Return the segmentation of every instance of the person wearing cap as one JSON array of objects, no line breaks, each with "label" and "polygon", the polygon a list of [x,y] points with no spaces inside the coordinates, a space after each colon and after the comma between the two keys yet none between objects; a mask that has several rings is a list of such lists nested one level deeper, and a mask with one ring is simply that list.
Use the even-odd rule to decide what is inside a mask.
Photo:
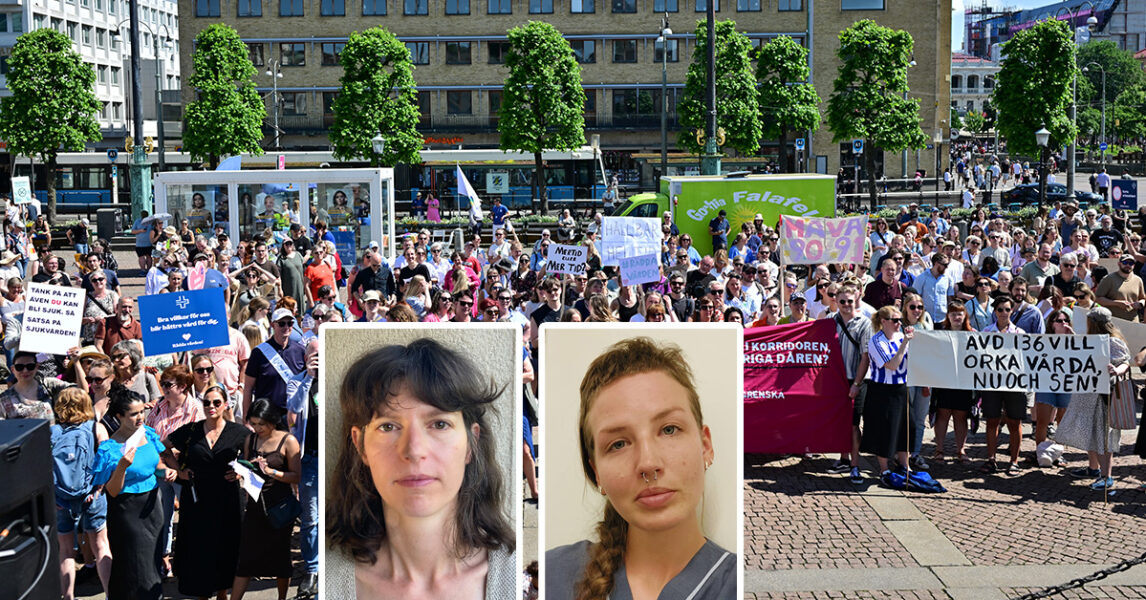
[{"label": "person wearing cap", "polygon": [[668,232],[666,237],[674,237],[679,236],[679,229],[672,219],[672,215],[670,211],[665,211],[662,215],[662,229],[667,228]]},{"label": "person wearing cap", "polygon": [[278,308],[271,315],[272,331],[270,339],[252,349],[244,372],[243,399],[243,415],[249,414],[249,408],[253,398],[265,398],[281,408],[286,409],[287,393],[287,383],[296,375],[305,369],[305,351],[303,345],[290,339],[295,323],[294,315],[288,309]]},{"label": "person wearing cap", "polygon": [[18,264],[21,257],[17,254],[5,248],[0,254],[0,294],[7,290],[7,283],[10,279],[21,277],[21,271]]},{"label": "person wearing cap", "polygon": [[85,216],[75,225],[67,229],[66,234],[69,242],[73,247],[76,253],[82,255],[86,255],[89,251],[90,247],[89,243],[90,231],[89,233],[90,222]]},{"label": "person wearing cap", "polygon": [[1146,289],[1141,278],[1133,273],[1135,262],[1133,255],[1124,254],[1119,257],[1118,270],[1109,274],[1101,280],[1094,290],[1097,303],[1106,308],[1116,317],[1130,321],[1138,321],[1143,307],[1146,302]]},{"label": "person wearing cap", "polygon": [[721,209],[716,217],[710,220],[708,227],[709,233],[712,237],[712,246],[714,251],[728,248],[728,241],[727,237],[730,230],[730,224],[727,219],[727,210]]},{"label": "person wearing cap", "polygon": [[284,296],[294,298],[299,307],[306,307],[306,287],[305,266],[303,258],[295,247],[294,240],[289,237],[282,241],[281,251],[276,262],[279,271],[280,283]]},{"label": "person wearing cap", "polygon": [[298,223],[292,223],[289,230],[289,236],[293,241],[295,246],[295,250],[301,255],[304,262],[309,260],[310,256],[314,249],[314,245],[310,239],[306,236],[304,228]]}]

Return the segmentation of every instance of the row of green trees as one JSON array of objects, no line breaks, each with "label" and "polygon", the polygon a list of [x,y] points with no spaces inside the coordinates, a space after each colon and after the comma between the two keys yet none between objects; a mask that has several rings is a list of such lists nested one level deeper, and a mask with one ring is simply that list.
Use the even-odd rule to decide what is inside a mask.
[{"label": "row of green trees", "polygon": [[[787,165],[787,138],[791,132],[814,131],[820,126],[820,97],[808,80],[807,51],[787,36],[776,37],[753,54],[750,41],[730,20],[716,23],[717,123],[727,133],[724,145],[742,155],[757,154],[762,138],[779,139],[782,165]],[[15,154],[38,157],[54,173],[58,152],[82,150],[86,142],[101,139],[95,115],[102,109],[92,91],[94,76],[65,36],[48,28],[21,35],[10,58],[8,80],[13,95],[0,102],[0,132]],[[336,159],[364,159],[384,165],[418,161],[423,139],[417,130],[419,115],[411,57],[405,45],[382,27],[351,34],[340,56],[343,73],[329,136]],[[558,30],[546,23],[531,22],[508,32],[507,74],[499,119],[500,147],[534,154],[538,192],[546,212],[542,150],[568,150],[585,144],[581,69],[569,45]],[[827,120],[836,142],[861,137],[870,147],[891,151],[922,147],[927,140],[919,125],[918,101],[907,97],[907,68],[914,50],[911,35],[862,20],[840,34],[841,67],[828,103]],[[222,155],[261,154],[266,107],[253,82],[256,71],[237,32],[219,23],[203,30],[196,38],[190,84],[196,97],[185,109],[183,147],[195,159],[215,164]],[[678,109],[682,126],[677,145],[691,152],[702,151],[696,132],[705,129],[706,29],[701,21],[696,28],[696,44]],[[375,153],[370,140],[380,133],[386,141],[384,152]],[[49,177],[49,214],[54,216],[54,177]],[[868,175],[874,179],[872,151],[867,153]]]}]

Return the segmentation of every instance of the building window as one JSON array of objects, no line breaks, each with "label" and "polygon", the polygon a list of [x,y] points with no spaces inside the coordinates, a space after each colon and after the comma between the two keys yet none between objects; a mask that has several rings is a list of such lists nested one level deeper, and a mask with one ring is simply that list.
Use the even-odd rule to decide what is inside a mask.
[{"label": "building window", "polygon": [[323,115],[333,115],[333,106],[337,97],[337,92],[322,92],[322,99]]},{"label": "building window", "polygon": [[336,66],[340,65],[340,54],[346,44],[344,43],[322,43],[322,66]]},{"label": "building window", "polygon": [[488,64],[504,64],[506,56],[510,46],[508,41],[492,41],[486,43],[489,55]]},{"label": "building window", "polygon": [[386,0],[363,0],[363,16],[386,16]]},{"label": "building window", "polygon": [[34,14],[33,19],[34,29],[39,29],[44,28],[44,25],[46,17],[45,15],[38,14]]},{"label": "building window", "polygon": [[953,89],[957,89],[962,88],[962,75],[952,75],[951,80],[951,84]]},{"label": "building window", "polygon": [[574,14],[589,14],[595,12],[595,0],[570,0],[570,12]]},{"label": "building window", "polygon": [[778,11],[782,12],[791,11],[802,11],[802,0],[778,0]]},{"label": "building window", "polygon": [[264,43],[248,43],[248,54],[253,66],[259,67],[263,66],[265,62],[264,49]]},{"label": "building window", "polygon": [[[707,12],[707,0],[696,0],[695,5],[695,12]],[[716,0],[714,7],[714,12],[720,12],[721,5],[719,0]]]},{"label": "building window", "polygon": [[591,40],[573,40],[570,44],[577,62],[584,64],[596,63],[595,48],[596,42]]},{"label": "building window", "polygon": [[659,114],[659,111],[655,110],[654,98],[651,92],[647,90],[627,89],[627,90],[613,90],[613,108],[614,122],[619,118],[632,117],[638,115],[646,115]]},{"label": "building window", "polygon": [[417,104],[420,115],[420,121],[424,124],[428,124],[431,116],[431,92],[427,91],[417,91]]},{"label": "building window", "polygon": [[286,17],[295,16],[304,16],[304,0],[279,0],[280,4],[280,16]]},{"label": "building window", "polygon": [[979,80],[977,75],[969,75],[967,78],[967,87],[968,91],[977,91],[978,87]]},{"label": "building window", "polygon": [[553,0],[529,0],[529,14],[549,14],[553,13]]},{"label": "building window", "polygon": [[404,0],[404,15],[428,15],[428,0]]},{"label": "building window", "polygon": [[446,64],[471,64],[471,46],[470,42],[446,42]]},{"label": "building window", "polygon": [[[667,42],[667,62],[679,62],[678,44],[679,40],[669,39]],[[654,41],[654,63],[660,63],[665,61],[665,52],[666,48],[664,42]]]},{"label": "building window", "polygon": [[91,45],[92,43],[93,27],[85,25],[81,27],[82,43],[86,45]]},{"label": "building window", "polygon": [[320,12],[321,16],[345,16],[345,0],[321,0]]},{"label": "building window", "polygon": [[116,14],[117,8],[117,0],[110,0],[108,4],[108,14]]},{"label": "building window", "polygon": [[679,5],[678,0],[654,0],[654,13],[679,12]]},{"label": "building window", "polygon": [[470,0],[446,0],[445,7],[445,14],[450,15],[466,15],[470,14]]},{"label": "building window", "polygon": [[472,114],[472,93],[469,91],[447,91],[447,113],[451,115],[468,115]]},{"label": "building window", "polygon": [[[196,0],[195,4],[196,8],[195,17],[220,17],[220,0]],[[114,13],[114,10],[109,10],[110,13]]]},{"label": "building window", "polygon": [[841,0],[841,10],[884,10],[884,0]]},{"label": "building window", "polygon": [[974,111],[974,102],[973,100],[971,101],[967,101],[966,104],[966,108],[968,112]]},{"label": "building window", "polygon": [[986,76],[983,81],[983,85],[984,89],[990,90],[994,88],[994,78],[991,76]]},{"label": "building window", "polygon": [[112,67],[110,70],[111,85],[119,85],[120,81],[120,73],[121,69],[117,67]]},{"label": "building window", "polygon": [[77,24],[69,22],[66,25],[66,33],[69,38],[74,41],[78,42]]},{"label": "building window", "polygon": [[512,14],[512,0],[487,0],[487,14]]},{"label": "building window", "polygon": [[102,12],[103,10],[103,0],[95,0],[95,4],[94,7],[96,11]]},{"label": "building window", "polygon": [[502,90],[492,90],[488,92],[489,106],[489,114],[491,117],[495,117],[499,114],[502,101]]},{"label": "building window", "polygon": [[637,44],[636,40],[615,40],[614,44],[613,63],[633,63],[637,62]]},{"label": "building window", "polygon": [[112,119],[117,121],[121,119],[123,112],[123,104],[120,102],[112,103]]},{"label": "building window", "polygon": [[237,17],[262,17],[262,0],[237,0]]},{"label": "building window", "polygon": [[0,57],[0,75],[6,75],[9,70],[8,61],[10,57]]},{"label": "building window", "polygon": [[305,47],[305,43],[282,43],[280,46],[280,62],[282,66],[305,66],[306,62]]},{"label": "building window", "polygon": [[412,63],[416,65],[430,65],[429,42],[407,42],[406,46],[410,53]]},{"label": "building window", "polygon": [[612,0],[612,13],[636,13],[636,0]]},{"label": "building window", "polygon": [[96,44],[97,48],[105,48],[107,41],[107,30],[101,28],[96,30]]},{"label": "building window", "polygon": [[22,14],[18,13],[0,13],[0,32],[23,33],[23,25]]},{"label": "building window", "polygon": [[760,0],[737,0],[737,12],[757,12],[761,11]]},{"label": "building window", "polygon": [[307,112],[307,98],[308,92],[279,92],[282,98],[281,109],[283,115],[305,115]]},{"label": "building window", "polygon": [[97,69],[97,81],[102,84],[107,83],[108,77],[108,67],[104,65],[99,65]]}]

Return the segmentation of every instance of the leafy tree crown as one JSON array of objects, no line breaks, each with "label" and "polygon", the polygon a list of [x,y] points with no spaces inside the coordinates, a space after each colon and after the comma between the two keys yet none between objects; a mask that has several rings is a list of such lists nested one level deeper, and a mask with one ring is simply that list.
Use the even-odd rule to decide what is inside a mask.
[{"label": "leafy tree crown", "polygon": [[532,21],[508,32],[509,47],[505,59],[508,76],[505,81],[498,123],[501,149],[537,153],[547,149],[569,150],[584,145],[584,111],[586,96],[581,83],[581,69],[568,43],[557,29],[548,23]]},{"label": "leafy tree crown", "polygon": [[253,80],[256,70],[249,58],[248,49],[235,30],[224,24],[213,24],[196,35],[192,62],[194,71],[188,82],[196,93],[196,98],[185,109],[183,142],[185,150],[196,160],[244,153],[261,154],[262,125],[266,115],[266,107],[256,88]]},{"label": "leafy tree crown", "polygon": [[[734,20],[724,20],[715,22],[715,68],[717,125],[726,131],[725,145],[744,155],[755,154],[759,149],[759,142],[763,135],[759,112],[759,103],[755,77],[750,63],[751,43],[743,33],[737,32]],[[684,92],[677,106],[682,128],[677,143],[690,153],[700,153],[704,146],[696,141],[696,131],[705,131],[708,120],[706,103],[707,37],[706,21],[700,20],[695,30],[696,42],[691,63],[687,72]]]}]

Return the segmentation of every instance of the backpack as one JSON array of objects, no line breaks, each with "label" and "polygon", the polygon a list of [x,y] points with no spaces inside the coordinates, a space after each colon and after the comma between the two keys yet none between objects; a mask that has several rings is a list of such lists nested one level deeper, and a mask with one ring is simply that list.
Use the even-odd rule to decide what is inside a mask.
[{"label": "backpack", "polygon": [[53,469],[56,495],[62,499],[82,499],[92,491],[95,438],[95,420],[80,424],[68,426],[52,425],[51,430]]}]

